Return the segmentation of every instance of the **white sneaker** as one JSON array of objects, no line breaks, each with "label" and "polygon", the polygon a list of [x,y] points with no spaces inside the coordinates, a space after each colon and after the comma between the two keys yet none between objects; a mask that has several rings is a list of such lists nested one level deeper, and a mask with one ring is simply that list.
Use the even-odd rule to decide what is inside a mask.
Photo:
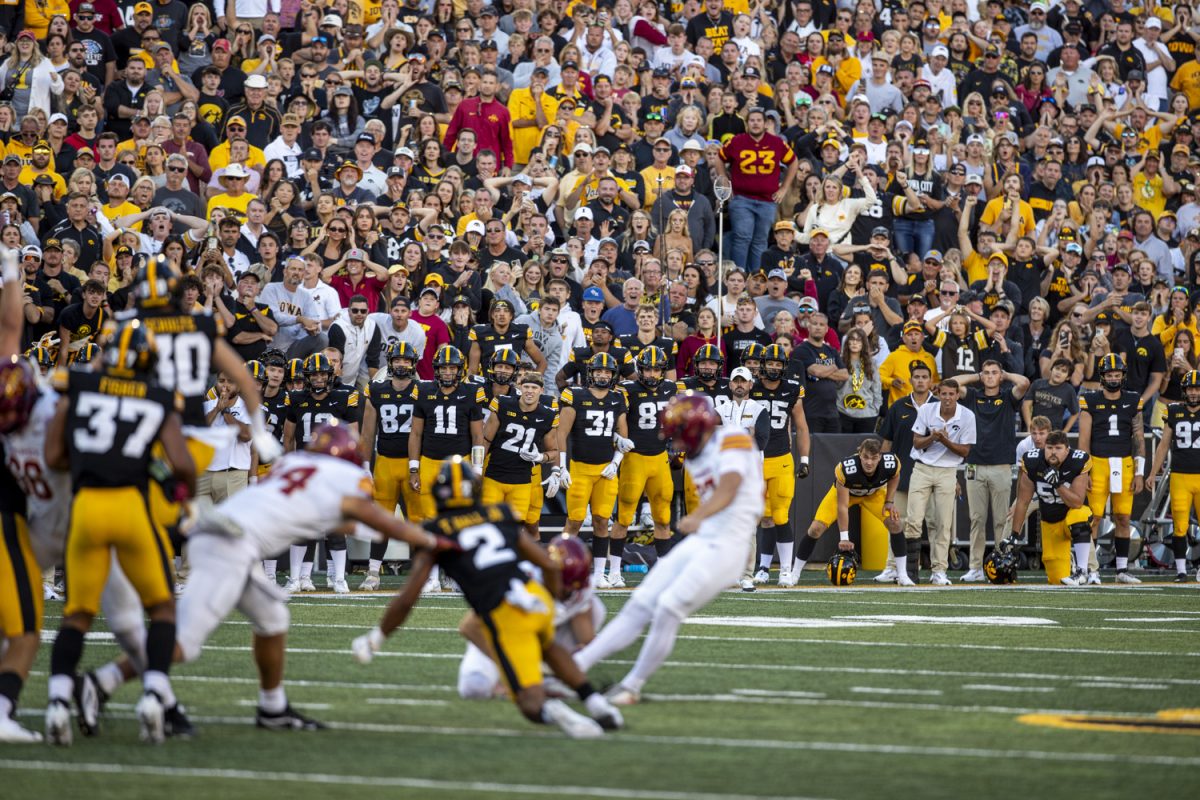
[{"label": "white sneaker", "polygon": [[620,730],[624,725],[623,717],[620,712],[603,694],[594,693],[585,700],[585,705],[591,718],[597,722],[606,730]]},{"label": "white sneaker", "polygon": [[609,689],[606,696],[610,703],[615,706],[629,706],[637,704],[640,700],[640,692],[626,687],[618,683],[617,685]]},{"label": "white sneaker", "polygon": [[604,731],[600,724],[594,720],[579,714],[566,705],[562,700],[548,699],[543,705],[543,715],[558,727],[569,737],[575,739],[590,739],[603,737]]},{"label": "white sneaker", "polygon": [[43,596],[45,601],[62,601],[64,598],[57,590],[53,582],[45,581],[47,582],[43,582]]},{"label": "white sneaker", "polygon": [[593,575],[593,581],[596,589],[605,589],[612,588],[610,580],[607,574],[599,574],[599,576]]},{"label": "white sneaker", "polygon": [[937,586],[948,586],[952,585],[952,581],[947,576],[944,572],[935,572],[931,574],[930,584]]},{"label": "white sneaker", "polygon": [[310,577],[302,577],[300,580],[300,592],[315,592],[316,588]]},{"label": "white sneaker", "polygon": [[626,584],[621,573],[610,576],[607,580],[607,588],[614,589],[622,589],[626,588]]},{"label": "white sneaker", "polygon": [[52,700],[47,707],[45,718],[45,739],[51,744],[69,747],[72,743],[71,711],[67,703],[61,700]]},{"label": "white sneaker", "polygon": [[873,578],[874,582],[881,583],[890,583],[897,582],[898,575],[894,567],[889,567]]},{"label": "white sneaker", "polygon": [[900,586],[915,586],[916,584],[911,578],[906,571],[896,575],[895,583]]},{"label": "white sneaker", "polygon": [[982,582],[986,581],[986,577],[982,570],[978,569],[971,569],[961,577],[960,581],[969,583]]},{"label": "white sneaker", "polygon": [[1098,571],[1092,571],[1087,574],[1086,583],[1088,585],[1102,585],[1100,576]]},{"label": "white sneaker", "polygon": [[41,734],[23,727],[9,717],[0,717],[0,743],[40,743],[43,739]]},{"label": "white sneaker", "polygon": [[436,578],[431,576],[423,585],[420,593],[423,595],[438,594],[442,592],[440,581]]},{"label": "white sneaker", "polygon": [[335,589],[335,582],[332,571],[327,571],[325,578],[325,588],[331,590]]},{"label": "white sneaker", "polygon": [[778,580],[777,585],[782,588],[792,588],[798,585],[799,573],[793,573],[789,571],[781,571]]},{"label": "white sneaker", "polygon": [[770,577],[769,571],[760,567],[754,575],[753,579],[754,583],[760,585],[769,583]]},{"label": "white sneaker", "polygon": [[[739,584],[742,592],[752,592],[756,591],[756,587],[752,578],[742,578]],[[1198,575],[1198,580],[1200,580],[1200,575]]]},{"label": "white sneaker", "polygon": [[460,589],[457,583],[443,572],[440,574],[440,586],[442,591],[449,592],[460,592]]},{"label": "white sneaker", "polygon": [[648,530],[653,529],[654,523],[652,513],[649,507],[645,506],[642,510],[639,517],[639,521],[643,529]]},{"label": "white sneaker", "polygon": [[1086,585],[1088,578],[1086,571],[1082,570],[1076,570],[1068,576],[1061,579],[1060,583],[1065,586],[1072,587],[1077,587]]},{"label": "white sneaker", "polygon": [[369,572],[367,576],[362,582],[358,588],[359,591],[375,591],[379,589],[380,585],[380,578],[379,573]]},{"label": "white sneaker", "polygon": [[140,725],[140,739],[157,745],[165,741],[165,710],[161,701],[156,693],[147,691],[143,694],[135,709]]},{"label": "white sneaker", "polygon": [[1115,582],[1125,584],[1139,584],[1143,582],[1140,579],[1126,571],[1119,571],[1116,576]]},{"label": "white sneaker", "polygon": [[294,578],[289,578],[285,584],[284,590],[290,594],[297,593],[300,591],[300,583],[298,579]]},{"label": "white sneaker", "polygon": [[334,593],[339,594],[349,594],[350,590],[345,579],[334,581],[333,588]]}]

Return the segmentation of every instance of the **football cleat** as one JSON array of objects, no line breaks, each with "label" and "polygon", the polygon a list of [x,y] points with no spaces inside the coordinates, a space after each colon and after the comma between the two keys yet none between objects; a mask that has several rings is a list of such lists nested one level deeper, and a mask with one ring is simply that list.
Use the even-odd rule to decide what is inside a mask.
[{"label": "football cleat", "polygon": [[740,582],[740,587],[743,592],[755,592],[756,588],[755,581],[751,578],[743,578]]},{"label": "football cleat", "polygon": [[603,737],[604,731],[599,723],[574,711],[561,700],[549,699],[543,703],[542,714],[544,719],[556,725],[569,737],[575,739],[589,739]]},{"label": "football cleat", "polygon": [[607,574],[602,573],[598,576],[593,576],[593,582],[597,589],[607,589],[612,588],[610,579]]},{"label": "football cleat", "polygon": [[963,582],[971,583],[982,582],[986,580],[986,577],[983,570],[979,569],[973,569],[965,573],[960,580]]},{"label": "football cleat", "polygon": [[53,582],[45,581],[43,584],[43,597],[45,601],[60,601],[64,599],[63,595],[58,591]]},{"label": "football cleat", "polygon": [[294,578],[289,578],[284,586],[284,590],[290,594],[300,592],[300,583],[298,579]]},{"label": "football cleat", "polygon": [[64,700],[51,700],[47,708],[45,718],[45,739],[51,744],[62,746],[70,746],[72,742],[71,715],[69,707]]},{"label": "football cleat", "polygon": [[1088,578],[1086,571],[1082,570],[1076,570],[1069,575],[1061,579],[1060,582],[1063,586],[1073,587],[1085,586]]},{"label": "football cleat", "polygon": [[422,587],[421,591],[421,595],[438,594],[442,593],[441,584],[438,578],[431,576]]},{"label": "football cleat", "polygon": [[798,583],[799,573],[793,573],[789,571],[781,570],[778,578],[777,585],[782,588],[794,588]]},{"label": "football cleat", "polygon": [[881,583],[893,583],[897,582],[898,575],[894,567],[889,567],[873,578],[874,582]]},{"label": "football cleat", "polygon": [[608,576],[608,588],[613,589],[622,589],[626,588],[626,584],[621,573],[616,573],[618,574]]},{"label": "football cleat", "polygon": [[756,585],[761,585],[769,583],[770,577],[769,571],[760,567],[754,574],[753,581]]},{"label": "football cleat", "polygon": [[380,577],[378,573],[369,572],[367,576],[358,587],[358,591],[375,591],[379,589],[380,585]]},{"label": "football cleat", "polygon": [[142,741],[160,745],[165,739],[166,734],[165,715],[165,709],[159,695],[152,691],[146,691],[142,696],[135,708],[140,728],[139,736]]},{"label": "football cleat", "polygon": [[174,591],[176,596],[181,596],[186,588],[186,580],[177,577],[175,581],[174,587]]},{"label": "football cleat", "polygon": [[626,687],[621,684],[617,684],[609,689],[605,694],[610,703],[615,706],[629,706],[637,704],[640,700],[640,693],[636,690]]},{"label": "football cleat", "polygon": [[1087,574],[1086,581],[1086,585],[1102,585],[1100,576],[1098,571],[1091,571]]},{"label": "football cleat", "polygon": [[591,718],[600,724],[604,730],[620,730],[624,725],[623,717],[620,712],[603,694],[593,693],[585,700],[585,705]]},{"label": "football cleat", "polygon": [[931,574],[930,584],[937,586],[948,586],[952,585],[952,581],[947,576],[944,572],[935,572]]},{"label": "football cleat", "polygon": [[94,672],[90,671],[76,678],[74,684],[74,700],[78,713],[77,722],[81,733],[88,738],[99,734],[99,718],[104,704],[109,697],[100,688]]},{"label": "football cleat", "polygon": [[26,729],[9,717],[3,715],[0,719],[0,743],[12,744],[27,743],[37,743],[44,740],[40,733]]},{"label": "football cleat", "polygon": [[1116,576],[1116,582],[1119,583],[1132,585],[1142,583],[1142,581],[1127,571],[1119,571]]},{"label": "football cleat", "polygon": [[256,727],[279,731],[310,731],[321,730],[325,728],[324,724],[303,715],[292,708],[290,704],[280,713],[270,713],[259,707],[256,711]]},{"label": "football cleat", "polygon": [[172,738],[190,739],[195,736],[196,731],[186,714],[186,710],[178,703],[164,711],[164,724],[166,736]]},{"label": "football cleat", "polygon": [[899,586],[909,587],[917,585],[908,574],[906,571],[898,574],[897,575],[894,582]]},{"label": "football cleat", "polygon": [[1177,573],[1175,580],[1176,583],[1184,583],[1189,582],[1190,576],[1185,572]]},{"label": "football cleat", "polygon": [[341,580],[338,580],[333,583],[333,590],[335,594],[349,594],[350,590],[345,579]]},{"label": "football cleat", "polygon": [[315,592],[316,588],[311,578],[312,577],[301,577],[299,580],[299,591],[304,592]]}]

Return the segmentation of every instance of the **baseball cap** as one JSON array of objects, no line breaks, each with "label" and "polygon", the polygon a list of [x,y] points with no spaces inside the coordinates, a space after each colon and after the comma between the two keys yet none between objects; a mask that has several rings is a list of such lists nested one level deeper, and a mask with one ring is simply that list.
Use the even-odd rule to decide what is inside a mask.
[{"label": "baseball cap", "polygon": [[583,302],[604,302],[604,296],[602,291],[597,287],[592,286],[584,290],[582,296]]},{"label": "baseball cap", "polygon": [[949,57],[949,52],[947,47],[943,45],[938,45],[933,47],[930,53],[930,57]]},{"label": "baseball cap", "polygon": [[787,273],[782,269],[777,268],[772,270],[768,274],[768,279],[774,279],[787,280]]},{"label": "baseball cap", "polygon": [[153,14],[153,8],[149,2],[137,2],[134,7],[134,14],[147,13]]},{"label": "baseball cap", "polygon": [[573,219],[577,221],[581,219],[594,220],[593,211],[585,206],[581,206],[574,211]]},{"label": "baseball cap", "polygon": [[904,324],[902,329],[902,333],[907,333],[911,331],[923,331],[922,324],[914,320],[910,320]]},{"label": "baseball cap", "polygon": [[794,233],[796,230],[794,223],[789,220],[782,220],[775,223],[773,230],[777,232],[780,231],[789,231]]},{"label": "baseball cap", "polygon": [[639,240],[633,243],[633,252],[637,253],[638,251],[650,252],[652,248],[649,242],[645,240]]},{"label": "baseball cap", "polygon": [[816,311],[818,308],[818,303],[816,299],[810,296],[804,296],[799,299],[798,303],[798,307],[802,308],[806,308]]},{"label": "baseball cap", "polygon": [[923,260],[934,260],[938,262],[943,261],[943,254],[938,250],[934,249],[926,252],[924,256]]},{"label": "baseball cap", "polygon": [[747,367],[737,367],[731,372],[730,379],[731,380],[740,378],[753,383],[753,376]]},{"label": "baseball cap", "polygon": [[367,133],[360,133],[355,140],[355,144],[363,142],[373,145],[377,144],[376,143],[375,138],[371,135]]},{"label": "baseball cap", "polygon": [[322,161],[323,157],[320,151],[315,148],[310,148],[303,153],[302,160],[311,161]]},{"label": "baseball cap", "polygon": [[888,238],[890,239],[891,231],[887,226],[875,226],[871,233],[871,237],[875,237],[878,236]]},{"label": "baseball cap", "polygon": [[1151,15],[1147,15],[1144,23],[1144,27],[1149,28],[1162,29],[1162,21],[1159,17]]},{"label": "baseball cap", "polygon": [[224,50],[227,52],[231,51],[231,44],[227,39],[221,38],[214,41],[212,48],[214,50]]},{"label": "baseball cap", "polygon": [[483,221],[476,219],[469,222],[465,229],[465,233],[477,233],[482,235],[486,233],[486,226]]},{"label": "baseball cap", "polygon": [[343,24],[342,19],[338,16],[334,14],[326,14],[321,20],[318,27],[330,26],[338,28],[341,28]]},{"label": "baseball cap", "polygon": [[34,256],[40,259],[42,256],[42,251],[40,247],[36,245],[28,245],[21,249],[21,254],[23,258],[29,256]]}]

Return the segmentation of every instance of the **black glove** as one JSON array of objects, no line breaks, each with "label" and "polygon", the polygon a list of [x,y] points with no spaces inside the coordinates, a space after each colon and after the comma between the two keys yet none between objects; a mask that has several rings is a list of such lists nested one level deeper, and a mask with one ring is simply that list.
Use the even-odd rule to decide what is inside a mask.
[{"label": "black glove", "polygon": [[799,479],[805,479],[808,477],[810,469],[809,464],[804,462],[800,462],[797,467],[796,472],[796,477]]},{"label": "black glove", "polygon": [[1062,477],[1060,473],[1057,469],[1048,469],[1043,474],[1042,480],[1052,488],[1055,488],[1062,483]]}]

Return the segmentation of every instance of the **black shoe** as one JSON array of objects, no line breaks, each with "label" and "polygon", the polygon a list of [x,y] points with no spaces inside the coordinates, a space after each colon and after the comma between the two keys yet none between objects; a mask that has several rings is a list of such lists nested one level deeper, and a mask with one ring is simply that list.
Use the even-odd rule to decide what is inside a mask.
[{"label": "black shoe", "polygon": [[296,711],[289,705],[282,712],[274,713],[267,712],[260,707],[256,712],[256,726],[262,728],[273,730],[299,730],[308,731],[325,729],[325,725],[315,720],[306,717]]},{"label": "black shoe", "polygon": [[166,736],[170,738],[177,738],[190,739],[196,735],[196,729],[187,717],[185,710],[181,704],[176,704],[164,712],[164,725]]},{"label": "black shoe", "polygon": [[100,731],[99,717],[108,698],[107,694],[100,687],[94,673],[90,671],[75,678],[74,685],[73,698],[78,711],[77,722],[81,733],[87,737],[97,736]]},{"label": "black shoe", "polygon": [[1189,574],[1185,572],[1178,573],[1174,582],[1179,583],[1188,583],[1190,580]]}]

